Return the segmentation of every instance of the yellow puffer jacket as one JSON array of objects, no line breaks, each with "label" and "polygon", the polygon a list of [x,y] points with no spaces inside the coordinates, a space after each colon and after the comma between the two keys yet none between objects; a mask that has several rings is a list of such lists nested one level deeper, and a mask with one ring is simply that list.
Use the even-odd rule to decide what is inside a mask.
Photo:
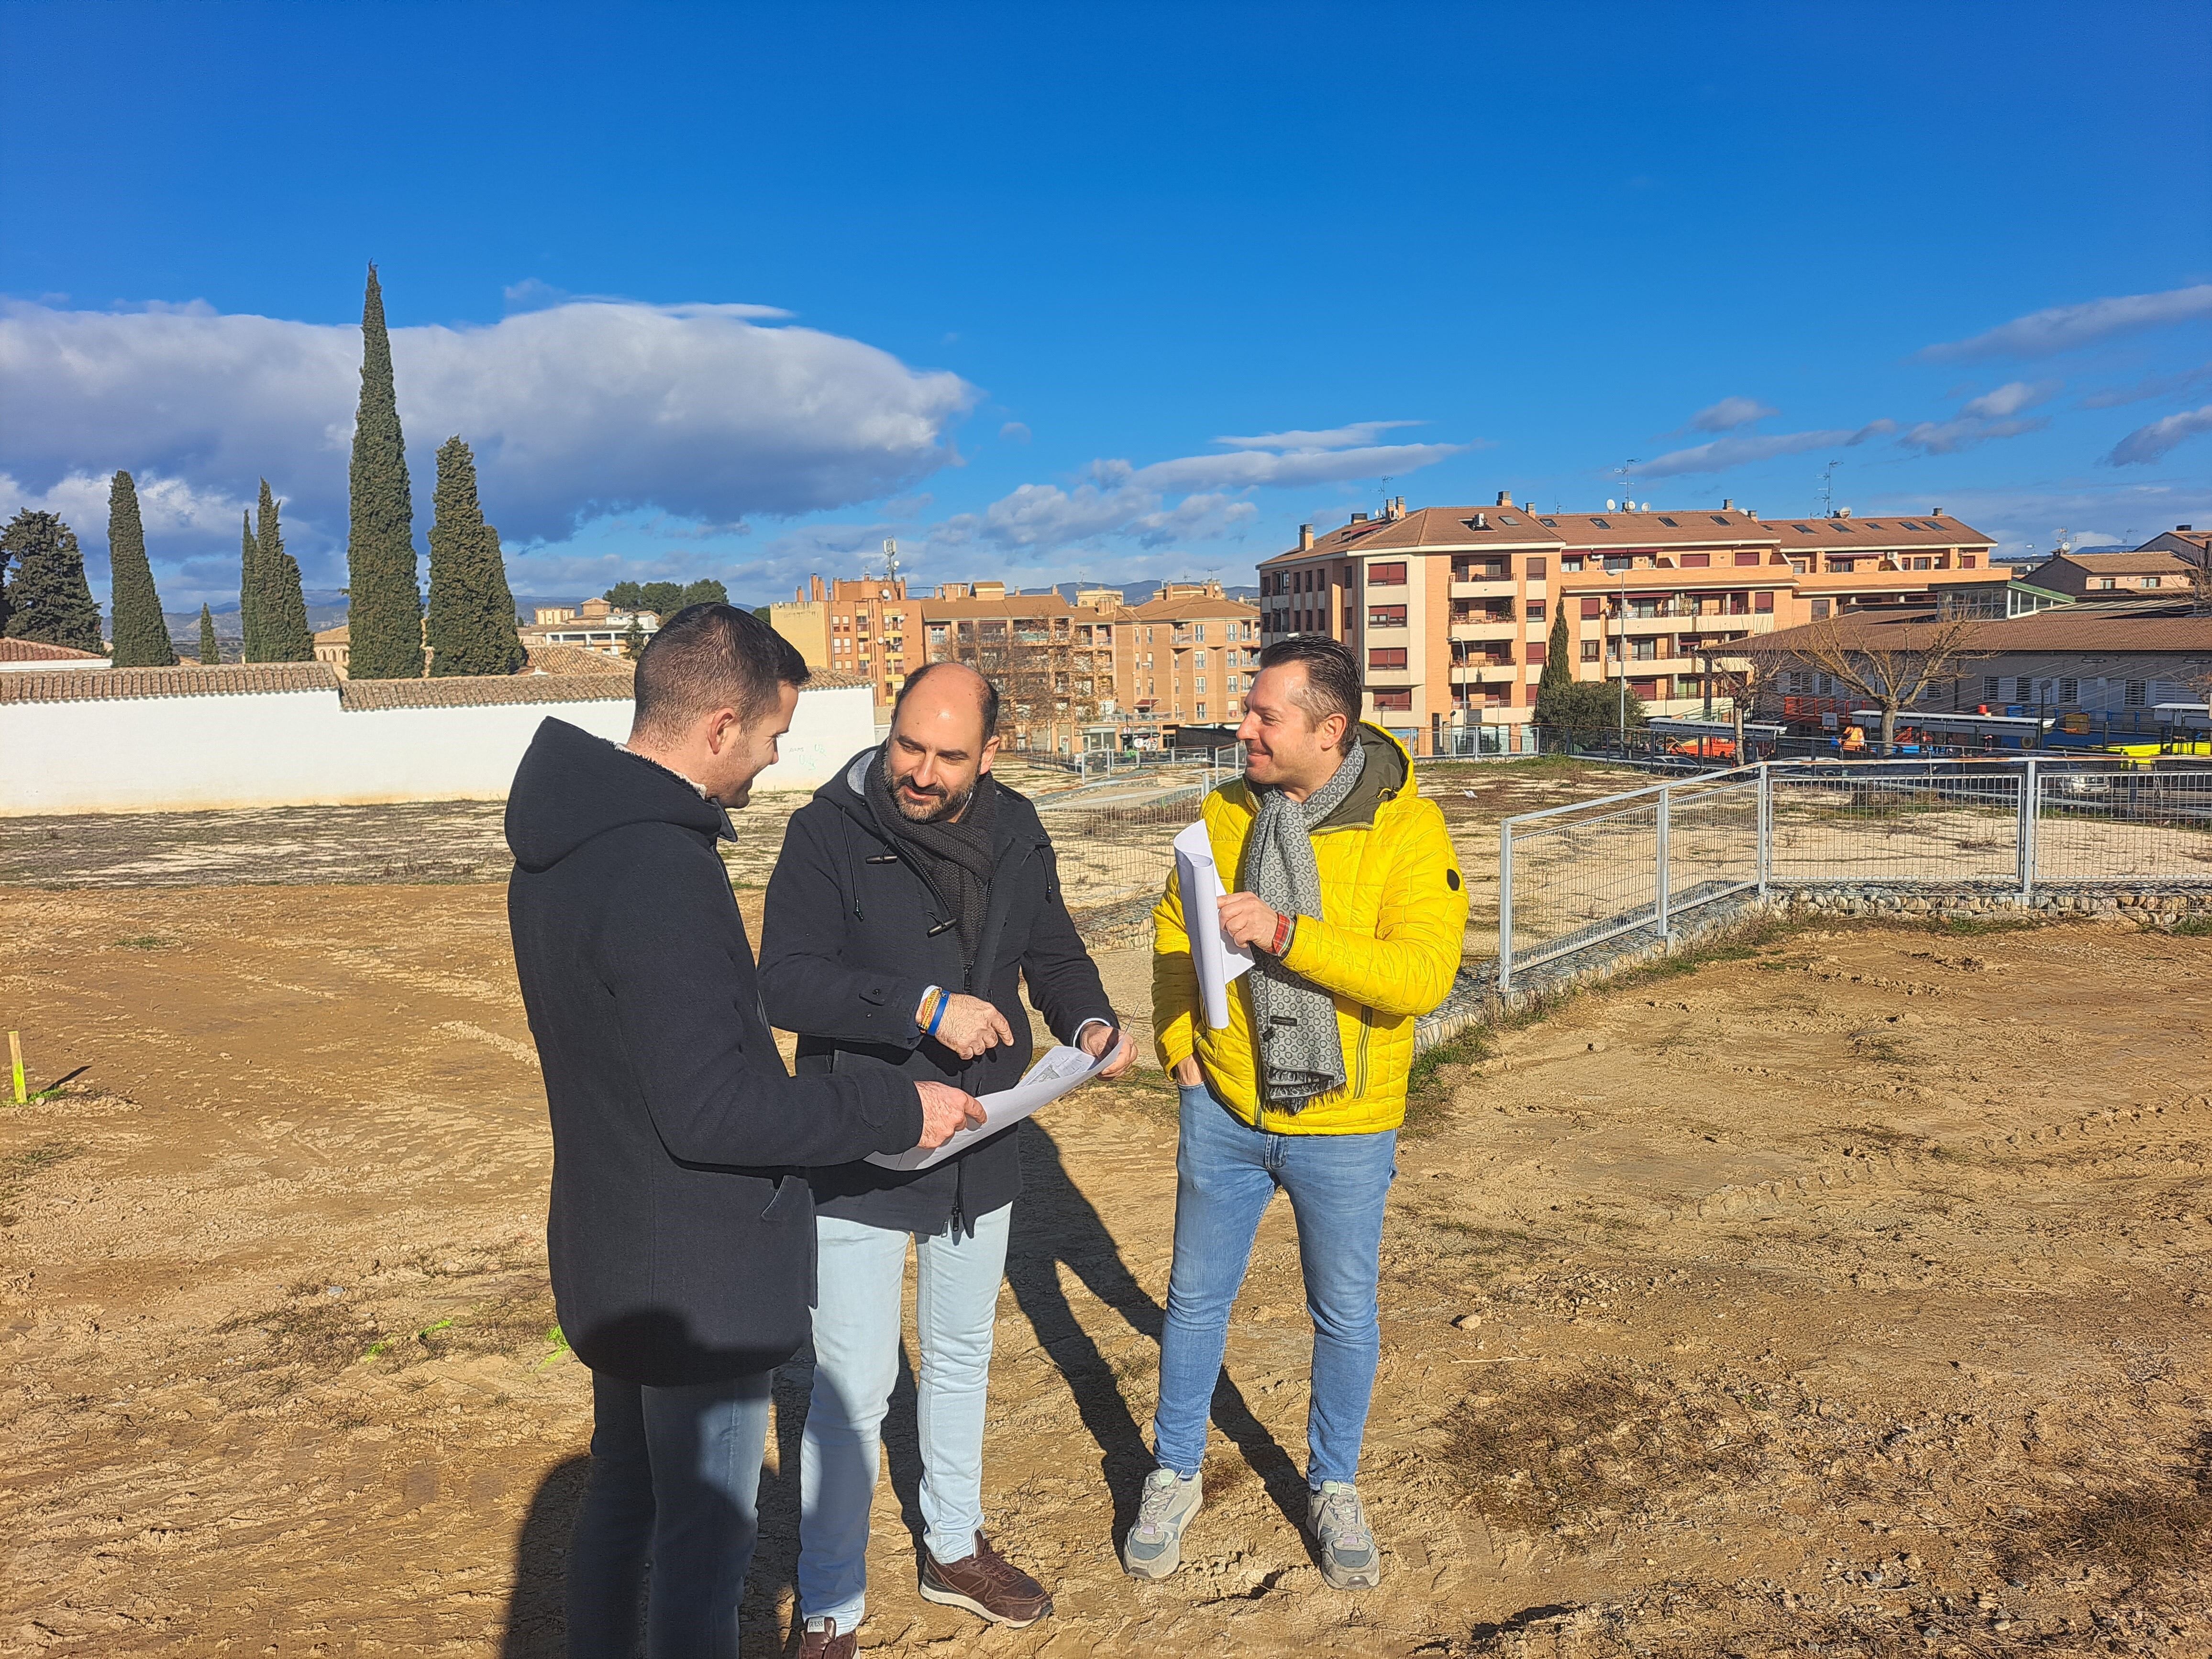
[{"label": "yellow puffer jacket", "polygon": [[[1364,723],[1358,729],[1367,761],[1353,793],[1312,835],[1323,896],[1322,917],[1301,917],[1285,962],[1291,969],[1333,994],[1347,1077],[1345,1088],[1316,1097],[1296,1115],[1261,1107],[1248,975],[1231,987],[1228,1028],[1215,1031],[1205,1023],[1177,879],[1172,873],[1154,916],[1153,1009],[1158,1059],[1169,1071],[1194,1051],[1216,1094],[1246,1121],[1278,1133],[1373,1133],[1402,1123],[1417,1018],[1441,1005],[1452,986],[1462,957],[1468,901],[1441,811],[1418,794],[1409,754],[1388,733]],[[1214,859],[1225,878],[1241,869],[1245,841],[1257,817],[1253,794],[1241,778],[1211,793],[1203,812]]]}]

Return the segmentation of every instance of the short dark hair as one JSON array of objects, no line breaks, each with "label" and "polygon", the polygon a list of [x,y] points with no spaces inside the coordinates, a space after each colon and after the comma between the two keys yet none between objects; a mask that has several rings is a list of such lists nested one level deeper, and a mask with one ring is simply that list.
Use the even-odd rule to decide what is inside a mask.
[{"label": "short dark hair", "polygon": [[729,706],[748,727],[776,705],[782,685],[803,686],[811,672],[798,650],[757,617],[724,603],[702,603],[680,609],[647,643],[635,665],[635,726],[639,732],[663,741],[674,741],[690,723],[717,708]]},{"label": "short dark hair", "polygon": [[1298,635],[1279,641],[1264,648],[1259,657],[1260,670],[1292,663],[1303,663],[1306,668],[1306,684],[1293,698],[1316,727],[1332,714],[1341,714],[1347,722],[1346,740],[1360,721],[1362,691],[1357,660],[1350,649],[1338,641],[1317,635]]},{"label": "short dark hair", "polygon": [[960,664],[951,659],[940,659],[926,664],[906,677],[894,702],[893,714],[894,721],[908,693],[914,690],[935,669],[948,666],[968,666],[982,680],[984,690],[982,702],[983,739],[987,744],[998,730],[1000,708],[1000,696],[998,689],[989,678],[969,665]]}]

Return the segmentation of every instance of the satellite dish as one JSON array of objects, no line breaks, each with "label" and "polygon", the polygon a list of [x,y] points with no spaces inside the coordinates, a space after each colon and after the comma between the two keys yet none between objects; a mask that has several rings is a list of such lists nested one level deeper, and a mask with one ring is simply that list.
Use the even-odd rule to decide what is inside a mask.
[{"label": "satellite dish", "polygon": [[1609,497],[1605,503],[1605,507],[1607,512],[1616,511],[1616,501]]}]

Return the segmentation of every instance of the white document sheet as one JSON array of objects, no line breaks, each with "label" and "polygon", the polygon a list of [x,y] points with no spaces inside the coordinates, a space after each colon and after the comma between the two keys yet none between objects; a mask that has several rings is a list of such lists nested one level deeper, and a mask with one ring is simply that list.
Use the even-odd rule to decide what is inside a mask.
[{"label": "white document sheet", "polygon": [[898,1154],[870,1154],[866,1161],[896,1171],[927,1169],[1029,1116],[1045,1105],[1086,1081],[1112,1057],[1113,1045],[1097,1060],[1078,1048],[1056,1046],[1035,1063],[1018,1085],[977,1098],[988,1115],[984,1126],[961,1128],[936,1150],[913,1149]]},{"label": "white document sheet", "polygon": [[1227,894],[1212,854],[1203,820],[1178,833],[1174,843],[1184,920],[1208,1025],[1218,1030],[1229,1025],[1228,986],[1253,965],[1251,957],[1220,928],[1216,902]]}]

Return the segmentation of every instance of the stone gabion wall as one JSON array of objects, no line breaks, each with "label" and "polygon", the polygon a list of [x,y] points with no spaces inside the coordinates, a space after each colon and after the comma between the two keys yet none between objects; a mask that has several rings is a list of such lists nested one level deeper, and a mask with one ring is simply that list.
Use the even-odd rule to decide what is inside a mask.
[{"label": "stone gabion wall", "polygon": [[2054,888],[2036,890],[2031,903],[2024,907],[2017,892],[1967,891],[1936,892],[1868,884],[1778,890],[1770,894],[1769,908],[1785,915],[1822,915],[1931,917],[1949,920],[1990,919],[2027,916],[2103,915],[2166,927],[2191,916],[2212,915],[2212,886],[2094,890]]}]

